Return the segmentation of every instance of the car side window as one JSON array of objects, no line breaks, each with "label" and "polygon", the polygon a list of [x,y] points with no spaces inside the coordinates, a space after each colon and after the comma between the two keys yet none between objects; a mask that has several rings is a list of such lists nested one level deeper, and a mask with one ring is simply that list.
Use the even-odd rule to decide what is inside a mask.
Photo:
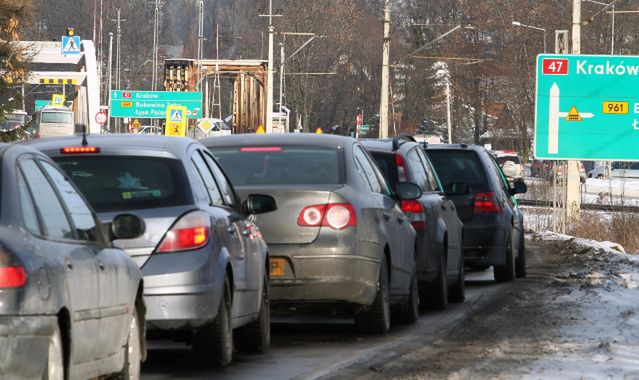
[{"label": "car side window", "polygon": [[215,161],[207,152],[201,152],[206,162],[210,168],[220,189],[224,199],[228,205],[233,207],[237,206],[237,201],[232,187],[228,180]]},{"label": "car side window", "polygon": [[33,159],[30,159],[21,161],[20,166],[23,172],[28,186],[33,196],[35,205],[42,219],[43,229],[43,236],[55,239],[75,239],[72,228],[66,213],[51,184],[44,174]]},{"label": "car side window", "polygon": [[91,242],[104,242],[103,238],[98,225],[91,210],[80,194],[76,191],[71,182],[67,180],[61,172],[49,163],[44,161],[40,161],[42,166],[51,179],[54,185],[57,189],[70,215],[76,230],[79,239]]},{"label": "car side window", "polygon": [[490,154],[487,154],[487,158],[492,162],[492,168],[496,177],[497,183],[505,193],[509,198],[510,196],[509,190],[510,188],[508,182],[502,172],[501,169],[494,159]]},{"label": "car side window", "polygon": [[354,158],[360,169],[362,174],[369,184],[372,191],[376,193],[382,193],[382,187],[372,165],[363,151],[361,147],[356,146],[354,150]]},{"label": "car side window", "polygon": [[425,192],[433,191],[433,187],[430,182],[426,171],[424,166],[419,157],[417,148],[413,148],[406,155],[409,166],[412,181],[419,186]]},{"label": "car side window", "polygon": [[191,159],[206,187],[212,205],[223,205],[224,203],[222,196],[218,188],[213,175],[206,164],[200,153],[197,151],[192,154]]},{"label": "car side window", "polygon": [[427,176],[428,174],[429,181],[433,188],[433,191],[444,191],[438,176],[432,164],[425,154],[422,149],[418,149],[418,155],[422,163],[426,170]]},{"label": "car side window", "polygon": [[37,235],[42,235],[42,233],[37,214],[30,191],[28,187],[21,171],[18,171],[18,187],[19,193],[21,214],[26,228],[33,233]]}]

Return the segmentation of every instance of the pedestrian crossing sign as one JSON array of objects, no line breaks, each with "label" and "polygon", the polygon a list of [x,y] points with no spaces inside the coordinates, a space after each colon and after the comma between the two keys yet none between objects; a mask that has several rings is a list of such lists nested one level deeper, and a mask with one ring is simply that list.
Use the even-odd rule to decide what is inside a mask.
[{"label": "pedestrian crossing sign", "polygon": [[63,55],[77,55],[81,53],[81,40],[79,36],[62,36],[61,40],[62,52]]},{"label": "pedestrian crossing sign", "polygon": [[170,136],[177,136],[182,137],[186,136],[187,122],[187,107],[174,105],[169,105],[166,110],[166,116],[165,135]]}]

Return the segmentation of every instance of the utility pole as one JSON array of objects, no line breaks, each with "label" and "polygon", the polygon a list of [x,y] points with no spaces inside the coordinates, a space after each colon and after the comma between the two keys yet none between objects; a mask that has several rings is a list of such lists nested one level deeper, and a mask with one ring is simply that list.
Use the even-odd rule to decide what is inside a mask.
[{"label": "utility pole", "polygon": [[[116,48],[116,90],[121,88],[121,38],[122,33],[121,26],[121,22],[127,20],[121,18],[121,10],[119,7],[117,10],[117,20],[112,20],[113,22],[117,22]],[[116,125],[119,133],[120,131],[120,120],[116,120]]]},{"label": "utility pole", "polygon": [[274,75],[273,71],[274,61],[274,28],[272,20],[273,15],[272,0],[269,0],[269,25],[268,29],[269,33],[268,40],[268,76],[267,95],[266,124],[265,129],[266,133],[272,133],[272,125],[274,96],[273,91],[273,79]]},{"label": "utility pole", "polygon": [[159,49],[159,19],[160,9],[163,4],[162,0],[154,0],[154,29],[152,55],[153,53],[152,62],[152,77],[151,90],[156,92],[157,88],[157,83],[158,77],[157,73]]},{"label": "utility pole", "polygon": [[200,0],[199,3],[198,26],[198,34],[197,57],[197,85],[196,87],[199,92],[202,88],[202,66],[203,52],[204,30],[204,9],[203,0]]},{"label": "utility pole", "polygon": [[389,101],[389,90],[390,74],[389,70],[390,60],[390,23],[391,19],[390,0],[385,0],[384,5],[384,33],[383,52],[382,75],[381,91],[380,112],[379,139],[384,139],[388,137],[389,119],[388,121]]},{"label": "utility pole", "polygon": [[447,124],[448,140],[448,144],[452,144],[452,132],[451,111],[451,95],[450,82],[450,78],[448,78],[446,84],[447,107]]},{"label": "utility pole", "polygon": [[[566,213],[565,222],[569,221],[573,218],[578,215],[580,208],[580,177],[578,161],[570,160],[565,171],[566,185],[564,192]],[[581,10],[582,0],[573,0],[573,15],[572,38],[572,54],[578,55],[581,51]]]},{"label": "utility pole", "polygon": [[280,69],[279,100],[279,113],[278,126],[281,127],[282,125],[283,99],[284,90],[284,81],[285,71],[284,73],[285,65],[285,43],[286,35],[283,38],[284,43],[280,43]]},{"label": "utility pole", "polygon": [[113,38],[113,33],[109,32],[109,48],[108,71],[108,84],[107,88],[108,94],[108,108],[107,129],[111,132],[110,126],[111,114],[111,101],[112,79],[112,60]]}]

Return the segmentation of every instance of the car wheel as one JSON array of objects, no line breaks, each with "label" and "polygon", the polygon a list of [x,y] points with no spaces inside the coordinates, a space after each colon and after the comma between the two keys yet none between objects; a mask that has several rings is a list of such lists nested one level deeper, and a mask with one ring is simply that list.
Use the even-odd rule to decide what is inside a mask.
[{"label": "car wheel", "polygon": [[401,322],[411,324],[416,322],[419,318],[419,304],[420,300],[418,286],[417,278],[414,269],[411,278],[411,284],[410,291],[405,304],[404,309],[400,315]]},{"label": "car wheel", "polygon": [[65,376],[64,371],[64,364],[62,340],[59,326],[56,325],[55,330],[49,342],[47,368],[43,378],[46,380],[64,380]]},{"label": "car wheel", "polygon": [[257,319],[248,325],[234,331],[235,345],[239,351],[250,353],[263,353],[267,352],[270,346],[270,318],[269,283],[267,275],[265,273],[263,283],[263,288],[261,297],[259,315]]},{"label": "car wheel", "polygon": [[525,240],[522,236],[519,243],[519,252],[515,262],[516,264],[516,278],[525,278],[527,273],[526,264]]},{"label": "car wheel", "polygon": [[434,282],[425,284],[421,289],[421,294],[420,294],[423,306],[427,310],[443,310],[447,308],[448,304],[448,290],[446,264],[445,254],[441,254],[440,257],[437,276]]},{"label": "car wheel", "polygon": [[211,363],[221,367],[229,365],[232,361],[233,345],[231,318],[232,302],[231,289],[228,276],[225,276],[223,289],[216,318],[212,323],[199,330],[194,337],[193,348],[198,359],[205,363]]},{"label": "car wheel", "polygon": [[596,178],[599,179],[604,179],[604,176],[602,174],[598,174]]},{"label": "car wheel", "polygon": [[506,256],[506,261],[505,265],[498,265],[494,266],[494,274],[495,280],[499,283],[513,281],[515,278],[515,261],[513,256],[512,243],[512,239],[510,234],[507,239]]},{"label": "car wheel", "polygon": [[465,278],[464,263],[463,254],[460,253],[459,265],[457,281],[449,294],[449,301],[453,303],[462,303],[465,299]]},{"label": "car wheel", "polygon": [[129,333],[125,349],[125,361],[123,370],[119,377],[120,379],[129,380],[137,380],[140,378],[141,356],[141,332],[139,326],[139,322],[137,310],[134,307],[134,313],[131,321]]},{"label": "car wheel", "polygon": [[388,332],[390,328],[390,304],[388,276],[388,272],[386,260],[382,259],[380,267],[377,290],[374,301],[367,311],[357,314],[355,318],[356,325],[362,332],[374,334],[384,334]]}]

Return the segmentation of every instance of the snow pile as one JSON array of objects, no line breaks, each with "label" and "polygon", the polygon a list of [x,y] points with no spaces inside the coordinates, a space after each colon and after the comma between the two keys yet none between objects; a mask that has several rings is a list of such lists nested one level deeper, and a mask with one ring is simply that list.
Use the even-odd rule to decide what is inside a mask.
[{"label": "snow pile", "polygon": [[526,369],[526,379],[598,379],[605,378],[634,379],[639,378],[639,307],[637,301],[639,294],[639,257],[627,254],[619,244],[608,242],[600,242],[547,232],[532,235],[532,239],[550,244],[561,259],[557,262],[564,269],[553,278],[558,289],[565,289],[565,293],[553,298],[552,302],[568,311],[570,323],[563,325],[557,339],[547,343],[546,354]]}]

